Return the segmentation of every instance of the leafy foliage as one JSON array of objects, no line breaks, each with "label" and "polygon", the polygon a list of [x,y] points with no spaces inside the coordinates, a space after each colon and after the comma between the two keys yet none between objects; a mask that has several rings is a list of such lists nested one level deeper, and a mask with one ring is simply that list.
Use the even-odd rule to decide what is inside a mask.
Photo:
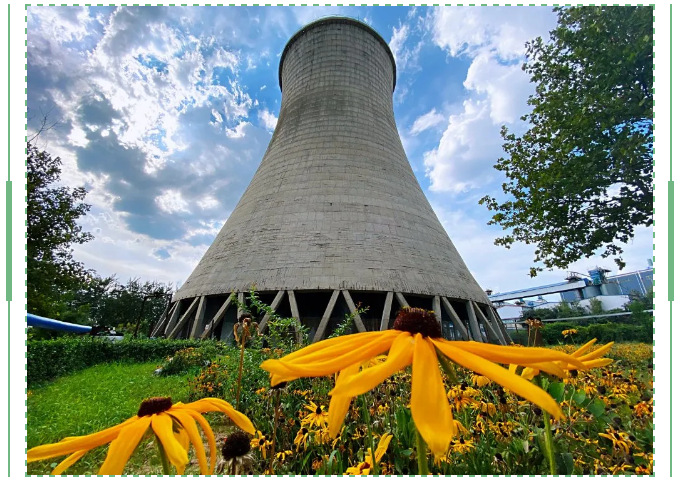
[{"label": "leafy foliage", "polygon": [[127,338],[116,343],[101,337],[86,337],[63,337],[49,340],[27,341],[27,381],[29,386],[50,380],[57,377],[101,363],[126,361],[135,362],[142,362],[158,360],[174,355],[178,350],[193,347],[208,348],[217,344],[211,341],[200,342],[186,340],[138,339]]},{"label": "leafy foliage", "polygon": [[[623,268],[620,243],[628,243],[636,226],[651,226],[653,211],[652,177],[653,173],[653,7],[557,7],[558,27],[552,31],[548,43],[539,38],[527,43],[528,62],[523,67],[537,87],[527,102],[534,110],[521,118],[530,128],[521,136],[509,133],[507,126],[501,129],[506,157],[499,160],[495,167],[509,178],[502,189],[511,199],[502,203],[487,195],[479,201],[495,213],[489,223],[498,225],[512,234],[495,239],[496,245],[508,247],[517,242],[537,245],[534,262],[541,262],[548,268],[562,268],[603,248],[602,257],[614,256],[619,268]],[[532,267],[529,273],[534,276],[544,268]]]},{"label": "leafy foliage", "polygon": [[61,298],[63,292],[77,288],[81,281],[90,277],[91,273],[80,263],[73,259],[72,244],[82,244],[92,239],[92,235],[82,230],[77,220],[89,211],[90,205],[82,203],[87,193],[84,188],[72,189],[59,185],[61,173],[61,158],[53,158],[48,152],[42,151],[29,141],[27,145],[27,289],[28,311],[41,316],[56,318],[72,322],[81,322],[84,316],[82,312],[71,310],[68,305],[70,297]]}]

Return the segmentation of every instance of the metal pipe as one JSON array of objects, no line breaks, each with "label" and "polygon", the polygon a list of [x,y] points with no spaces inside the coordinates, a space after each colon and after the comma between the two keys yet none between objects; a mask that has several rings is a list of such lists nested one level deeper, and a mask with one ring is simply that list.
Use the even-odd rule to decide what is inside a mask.
[{"label": "metal pipe", "polygon": [[52,330],[73,333],[89,333],[92,329],[92,327],[88,326],[73,324],[38,316],[31,314],[27,314],[27,324],[30,326]]}]

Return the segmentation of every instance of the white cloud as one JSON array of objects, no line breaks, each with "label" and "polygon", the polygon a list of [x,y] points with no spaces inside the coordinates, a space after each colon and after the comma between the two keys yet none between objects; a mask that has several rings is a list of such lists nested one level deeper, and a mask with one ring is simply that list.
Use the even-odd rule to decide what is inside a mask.
[{"label": "white cloud", "polygon": [[241,121],[238,125],[231,129],[226,127],[225,131],[227,138],[243,138],[245,135],[245,130],[247,126],[250,126],[250,123],[245,121]]},{"label": "white cloud", "polygon": [[392,36],[389,42],[389,46],[393,54],[399,71],[417,68],[417,61],[420,51],[424,44],[424,41],[420,39],[415,46],[409,48],[405,45],[407,44],[410,32],[410,28],[408,24],[402,24],[398,27],[392,27]]},{"label": "white cloud", "polygon": [[217,199],[216,199],[212,196],[206,196],[198,201],[197,204],[201,209],[206,209],[213,208],[219,205],[219,203]]},{"label": "white cloud", "polygon": [[525,55],[525,42],[541,35],[545,40],[551,28],[555,26],[555,16],[550,7],[506,7],[439,7],[435,10],[433,29],[435,43],[449,52],[451,56],[465,54],[473,57],[481,51],[488,51],[504,60],[514,59]]},{"label": "white cloud", "polygon": [[155,201],[159,208],[163,211],[171,214],[181,212],[191,213],[188,209],[188,204],[179,191],[175,190],[166,190],[163,194],[155,198]]},{"label": "white cloud", "polygon": [[432,110],[425,114],[417,118],[414,122],[410,130],[410,135],[416,135],[428,129],[435,127],[444,122],[445,122],[446,118],[441,114],[436,111],[436,108],[433,108]]},{"label": "white cloud", "polygon": [[468,94],[456,112],[451,110],[448,126],[436,147],[425,154],[424,162],[433,191],[457,193],[480,187],[498,178],[498,172],[491,167],[503,154],[500,127],[504,124],[515,132],[525,129],[519,118],[528,112],[527,99],[534,89],[529,77],[520,69],[525,53],[525,43],[538,36],[548,37],[549,31],[556,23],[556,18],[549,8],[499,7],[451,7],[434,9],[431,26],[434,42],[452,57],[464,55],[472,59],[464,84]]},{"label": "white cloud", "polygon": [[448,126],[444,132],[437,148],[424,154],[424,160],[427,176],[431,180],[430,190],[437,192],[449,192],[458,193],[479,187],[491,180],[494,174],[490,168],[497,158],[501,144],[500,132],[490,119],[490,107],[488,101],[465,100],[462,113],[450,115]]},{"label": "white cloud", "polygon": [[278,119],[274,114],[265,109],[258,112],[258,116],[260,120],[268,131],[273,131],[277,125]]},{"label": "white cloud", "polygon": [[494,124],[513,123],[528,111],[529,107],[526,103],[529,96],[534,92],[534,88],[529,81],[529,77],[521,68],[521,64],[517,63],[509,65],[500,64],[497,59],[487,54],[481,54],[474,59],[468,71],[467,77],[464,83],[465,88],[475,92],[489,101],[490,105],[490,116]]},{"label": "white cloud", "polygon": [[56,9],[48,7],[40,7],[30,6],[27,15],[30,26],[33,22],[39,23],[41,29],[46,33],[49,38],[55,40],[58,44],[74,41],[80,41],[89,35],[91,25],[97,20],[89,16],[89,11],[87,7],[75,6],[64,8]]}]

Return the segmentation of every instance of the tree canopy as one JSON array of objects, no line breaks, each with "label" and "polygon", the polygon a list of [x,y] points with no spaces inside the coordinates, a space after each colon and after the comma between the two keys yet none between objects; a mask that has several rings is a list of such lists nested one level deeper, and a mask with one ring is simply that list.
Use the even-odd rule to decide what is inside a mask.
[{"label": "tree canopy", "polygon": [[[634,7],[557,7],[558,24],[547,42],[539,38],[527,43],[527,60],[523,67],[535,85],[535,93],[527,100],[533,111],[520,119],[527,123],[527,131],[519,136],[502,127],[503,146],[506,156],[498,160],[494,168],[505,173],[507,180],[501,187],[509,199],[503,203],[488,195],[479,201],[495,213],[489,222],[512,232],[495,240],[495,244],[509,248],[517,241],[536,245],[535,260],[548,268],[564,268],[580,259],[592,256],[602,249],[602,257],[614,256],[619,269],[624,267],[621,244],[631,240],[635,227],[652,225],[653,208],[653,7]],[[534,277],[543,267],[532,267],[529,272]]]},{"label": "tree canopy", "polygon": [[92,239],[92,235],[83,231],[77,220],[89,211],[90,206],[82,202],[88,192],[83,188],[71,188],[58,185],[61,174],[61,160],[52,156],[29,142],[27,146],[27,289],[28,311],[35,314],[55,318],[64,317],[63,312],[65,297],[61,297],[65,292],[76,288],[92,274],[73,258],[72,244],[82,244]]}]

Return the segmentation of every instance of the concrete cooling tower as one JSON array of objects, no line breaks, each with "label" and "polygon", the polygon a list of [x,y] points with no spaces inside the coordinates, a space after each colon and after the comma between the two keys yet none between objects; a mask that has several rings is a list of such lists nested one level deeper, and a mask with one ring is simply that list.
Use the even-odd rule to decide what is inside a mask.
[{"label": "concrete cooling tower", "polygon": [[[488,297],[474,279],[429,204],[406,157],[395,123],[392,98],[396,82],[396,62],[385,40],[368,25],[350,18],[333,17],[315,21],[294,34],[282,52],[278,74],[282,99],[278,122],[267,150],[249,186],[211,246],[156,325],[153,334],[170,338],[205,338],[230,339],[239,313],[232,294],[242,301],[253,285],[261,298],[282,316],[297,318],[309,331],[314,342],[329,336],[347,314],[354,313],[359,304],[368,311],[354,316],[355,331],[376,331],[390,328],[400,306],[431,308],[436,314],[448,339],[471,339],[506,345],[510,340]],[[266,330],[268,316],[256,315],[262,330]]]}]

